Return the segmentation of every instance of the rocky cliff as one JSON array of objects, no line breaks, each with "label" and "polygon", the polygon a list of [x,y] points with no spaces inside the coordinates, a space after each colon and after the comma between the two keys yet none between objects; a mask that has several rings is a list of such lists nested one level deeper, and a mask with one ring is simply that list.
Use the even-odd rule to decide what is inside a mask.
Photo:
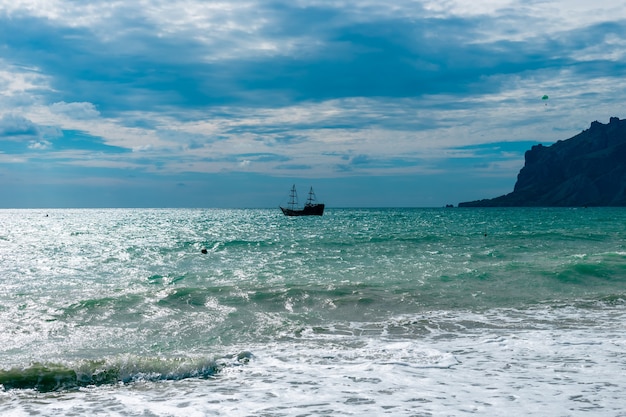
[{"label": "rocky cliff", "polygon": [[557,142],[550,146],[535,145],[525,153],[525,164],[519,173],[513,192],[496,198],[460,203],[459,207],[549,206],[565,207],[574,206],[626,206],[626,120],[612,117],[607,125],[596,121],[591,124],[590,128],[567,140]]}]

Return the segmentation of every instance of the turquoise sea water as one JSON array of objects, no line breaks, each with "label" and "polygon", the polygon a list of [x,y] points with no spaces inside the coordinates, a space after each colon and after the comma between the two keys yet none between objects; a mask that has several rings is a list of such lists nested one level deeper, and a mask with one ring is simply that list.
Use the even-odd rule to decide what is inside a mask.
[{"label": "turquoise sea water", "polygon": [[626,380],[626,208],[559,209],[329,209],[323,217],[287,218],[277,210],[0,210],[0,385],[0,415],[228,416],[381,415],[407,416],[492,415],[623,415]]}]

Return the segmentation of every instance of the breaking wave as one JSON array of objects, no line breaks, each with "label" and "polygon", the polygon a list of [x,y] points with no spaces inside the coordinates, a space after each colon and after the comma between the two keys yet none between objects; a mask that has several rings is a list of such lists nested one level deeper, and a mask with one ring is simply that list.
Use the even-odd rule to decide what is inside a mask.
[{"label": "breaking wave", "polygon": [[219,359],[197,358],[151,358],[131,357],[119,358],[112,360],[83,361],[75,363],[34,363],[24,367],[16,367],[6,370],[0,370],[0,384],[5,390],[20,389],[31,389],[41,392],[63,391],[77,389],[83,387],[118,384],[125,384],[140,381],[154,381],[177,380],[192,378],[207,379],[213,377],[226,366],[240,365],[248,362],[253,355],[248,352],[243,352],[237,355],[227,356]]}]

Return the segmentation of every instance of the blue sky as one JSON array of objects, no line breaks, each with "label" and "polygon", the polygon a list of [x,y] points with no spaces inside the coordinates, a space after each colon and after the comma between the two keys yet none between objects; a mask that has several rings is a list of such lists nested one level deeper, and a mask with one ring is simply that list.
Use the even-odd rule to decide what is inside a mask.
[{"label": "blue sky", "polygon": [[626,117],[626,1],[451,0],[339,1],[310,0],[262,1],[145,0],[128,2],[49,0],[0,0],[0,207],[275,207],[285,202],[292,183],[304,194],[311,184],[328,207],[428,207],[497,196],[512,191],[526,149],[537,143],[548,144],[574,136],[596,120],[607,124],[610,117]]}]

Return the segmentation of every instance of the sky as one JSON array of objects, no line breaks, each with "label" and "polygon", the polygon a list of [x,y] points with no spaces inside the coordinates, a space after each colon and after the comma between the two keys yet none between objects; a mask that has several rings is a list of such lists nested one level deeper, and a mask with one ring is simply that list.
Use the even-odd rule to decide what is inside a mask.
[{"label": "sky", "polygon": [[575,136],[596,120],[607,124],[610,117],[626,118],[626,0],[395,0],[391,2],[379,0],[134,0],[0,0],[0,208],[143,207],[269,208],[284,204],[294,183],[302,200],[312,185],[320,201],[330,207],[436,207],[511,193],[527,149],[538,142],[546,145]]}]

